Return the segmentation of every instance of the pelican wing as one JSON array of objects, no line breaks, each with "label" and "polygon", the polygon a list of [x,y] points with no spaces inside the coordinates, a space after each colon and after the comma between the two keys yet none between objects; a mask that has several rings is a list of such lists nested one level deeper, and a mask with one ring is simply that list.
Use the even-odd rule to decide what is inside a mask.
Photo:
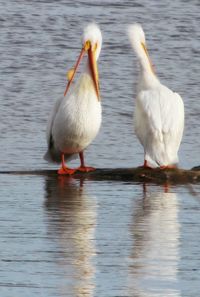
[{"label": "pelican wing", "polygon": [[159,143],[166,145],[170,144],[170,147],[175,149],[175,148],[179,147],[183,132],[184,122],[184,107],[183,102],[179,94],[173,92],[165,86],[161,85],[157,88],[152,90],[147,90],[139,92],[137,99],[136,107],[135,120],[135,125],[136,133],[139,138],[141,143],[145,146],[148,138],[153,136],[153,139]]},{"label": "pelican wing", "polygon": [[51,145],[52,139],[52,129],[55,117],[58,111],[60,106],[63,99],[63,97],[60,98],[56,101],[54,106],[52,110],[48,119],[47,126],[46,135],[48,147],[52,146]]}]

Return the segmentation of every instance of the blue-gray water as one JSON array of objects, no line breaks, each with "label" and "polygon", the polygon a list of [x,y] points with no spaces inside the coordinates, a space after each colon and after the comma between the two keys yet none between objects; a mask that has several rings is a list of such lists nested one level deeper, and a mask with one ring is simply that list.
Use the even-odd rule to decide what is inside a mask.
[{"label": "blue-gray water", "polygon": [[[80,296],[109,297],[139,297],[200,296],[200,186],[174,187],[161,187],[149,185],[114,182],[98,182],[57,177],[6,175],[0,174],[0,255],[0,296],[5,297],[17,296],[28,297]],[[168,0],[120,1],[63,1],[14,1],[0,0],[0,67],[1,71],[0,90],[0,170],[41,169],[55,168],[46,163],[42,157],[46,148],[45,136],[46,120],[55,101],[64,91],[66,82],[65,72],[73,66],[81,48],[82,27],[90,21],[95,21],[100,25],[103,35],[103,47],[99,62],[101,93],[103,109],[103,123],[100,133],[85,154],[88,165],[100,167],[127,167],[140,165],[143,161],[142,149],[133,133],[132,116],[138,68],[136,58],[130,47],[126,32],[126,28],[129,23],[140,22],[145,30],[149,51],[158,75],[163,83],[181,94],[184,100],[186,116],[185,131],[179,154],[181,167],[190,168],[200,163],[199,156],[200,140],[199,133],[200,99],[199,76],[200,54],[200,5],[199,1]],[[71,165],[77,165],[77,161]]]}]

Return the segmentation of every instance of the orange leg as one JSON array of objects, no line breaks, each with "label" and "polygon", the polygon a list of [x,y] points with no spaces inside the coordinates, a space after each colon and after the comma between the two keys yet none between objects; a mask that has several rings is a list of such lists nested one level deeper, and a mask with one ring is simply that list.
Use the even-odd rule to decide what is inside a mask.
[{"label": "orange leg", "polygon": [[58,171],[58,174],[63,175],[71,175],[75,173],[76,171],[76,169],[71,169],[66,167],[65,162],[65,158],[64,153],[62,153],[61,160],[62,160],[61,167]]},{"label": "orange leg", "polygon": [[143,168],[148,168],[152,169],[153,168],[149,166],[146,159],[145,161],[144,159],[144,163]]},{"label": "orange leg", "polygon": [[79,153],[79,154],[81,165],[78,169],[77,167],[77,170],[83,172],[88,172],[96,170],[95,168],[91,167],[86,167],[84,162],[84,158],[83,151]]}]

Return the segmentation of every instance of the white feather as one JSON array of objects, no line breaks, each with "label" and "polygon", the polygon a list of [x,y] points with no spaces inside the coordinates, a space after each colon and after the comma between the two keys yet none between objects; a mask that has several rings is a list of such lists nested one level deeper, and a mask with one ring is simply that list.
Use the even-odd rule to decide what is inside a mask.
[{"label": "white feather", "polygon": [[135,130],[136,134],[144,148],[144,158],[150,167],[166,166],[178,163],[178,150],[181,142],[184,126],[184,107],[182,99],[179,94],[175,93],[165,86],[161,84],[153,72],[151,66],[149,59],[141,45],[142,43],[145,44],[145,38],[141,31],[142,29],[140,25],[133,25],[129,31],[129,36],[134,49],[139,58],[141,69],[140,78],[138,86],[138,92],[136,100],[136,105],[134,114]]},{"label": "white feather", "polygon": [[[48,150],[44,157],[48,161],[57,162],[61,162],[61,154],[64,153],[67,160],[74,158],[74,155],[84,150],[92,141],[96,136],[99,130],[101,123],[101,105],[96,93],[88,64],[87,64],[83,73],[78,81],[68,92],[66,96],[59,99],[52,110],[48,121],[47,130],[47,136]],[[95,25],[91,24],[84,30],[84,39],[88,40],[92,37],[92,42],[98,42],[99,48],[101,48],[101,38],[99,41],[99,31],[101,35],[99,28]],[[96,59],[98,58],[96,54]]]}]

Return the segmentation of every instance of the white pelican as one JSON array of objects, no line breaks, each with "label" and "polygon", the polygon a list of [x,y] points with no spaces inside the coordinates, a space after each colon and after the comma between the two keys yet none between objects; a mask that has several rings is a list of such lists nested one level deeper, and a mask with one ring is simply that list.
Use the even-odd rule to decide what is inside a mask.
[{"label": "white pelican", "polygon": [[160,82],[156,76],[147,49],[145,39],[145,34],[140,24],[134,24],[130,26],[128,31],[130,40],[133,48],[139,60],[140,68],[140,73],[134,117],[135,125],[135,131],[138,138],[144,149],[144,167],[149,167],[153,168],[158,167],[164,168],[174,167],[178,162],[178,151],[182,137],[184,126],[184,107],[182,99],[179,95],[160,83]]},{"label": "white pelican", "polygon": [[[92,141],[96,136],[99,130],[101,123],[101,105],[100,100],[98,74],[97,61],[101,50],[102,40],[101,32],[96,24],[89,24],[85,29],[83,35],[83,46],[75,67],[69,74],[69,81],[64,96],[57,101],[50,116],[47,127],[47,134],[48,150],[44,157],[48,161],[57,162],[61,162],[61,167],[58,171],[59,174],[72,174],[77,170],[89,172],[95,168],[85,166],[83,151]],[[79,64],[85,52],[88,52],[88,59],[83,73],[77,83],[69,90],[69,88],[73,79]],[[75,154],[79,154],[81,165],[78,169],[70,169],[65,164],[65,160],[73,159]]]}]

